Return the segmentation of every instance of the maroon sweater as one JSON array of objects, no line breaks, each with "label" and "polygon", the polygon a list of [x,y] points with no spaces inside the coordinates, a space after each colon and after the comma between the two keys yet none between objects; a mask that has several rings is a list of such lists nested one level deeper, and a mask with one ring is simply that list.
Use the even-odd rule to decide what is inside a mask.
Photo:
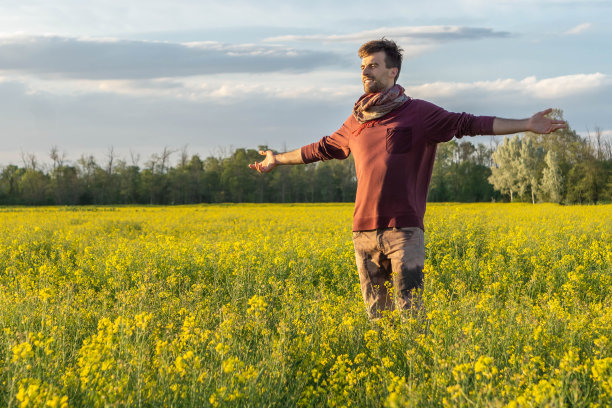
[{"label": "maroon sweater", "polygon": [[320,141],[300,148],[304,163],[333,159],[345,159],[352,153],[354,158],[358,183],[353,222],[353,231],[358,231],[392,227],[419,227],[424,230],[423,221],[429,184],[433,168],[437,143],[449,141],[454,137],[493,134],[493,117],[449,112],[431,103],[421,100],[409,99],[405,104],[381,118],[367,123],[368,127],[364,127],[351,115],[344,123],[341,128],[330,136],[323,137]]}]

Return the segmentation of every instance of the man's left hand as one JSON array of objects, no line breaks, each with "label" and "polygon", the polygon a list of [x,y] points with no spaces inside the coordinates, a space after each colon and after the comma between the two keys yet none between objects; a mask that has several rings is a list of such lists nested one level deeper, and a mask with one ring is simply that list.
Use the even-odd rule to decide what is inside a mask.
[{"label": "man's left hand", "polygon": [[537,113],[532,116],[528,121],[527,127],[530,132],[541,134],[546,134],[551,133],[559,129],[566,128],[568,124],[564,121],[550,118],[546,116],[552,112],[551,108],[542,111]]}]

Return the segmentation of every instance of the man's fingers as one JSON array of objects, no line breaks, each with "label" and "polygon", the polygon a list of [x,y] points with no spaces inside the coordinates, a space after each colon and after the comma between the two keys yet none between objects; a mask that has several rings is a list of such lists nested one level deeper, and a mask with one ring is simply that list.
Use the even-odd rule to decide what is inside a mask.
[{"label": "man's fingers", "polygon": [[259,172],[262,173],[262,167],[261,163],[256,163],[258,162],[251,164],[249,164],[249,166],[250,168]]},{"label": "man's fingers", "polygon": [[549,108],[539,113],[542,114],[540,115],[544,116],[551,113],[553,109],[551,108]]},{"label": "man's fingers", "polygon": [[[263,156],[266,156],[266,159],[260,162],[256,162],[252,164],[249,164],[249,167],[259,172],[260,173],[266,173],[270,171],[271,170],[271,166],[268,159],[270,155],[274,155],[273,154],[270,150],[265,151],[261,150],[260,149],[259,154]],[[268,163],[266,164],[263,163]]]},{"label": "man's fingers", "polygon": [[257,162],[259,163],[250,164],[249,166],[260,173],[265,173],[269,171],[269,166],[265,165],[263,165],[263,162]]},{"label": "man's fingers", "polygon": [[551,123],[551,131],[549,132],[553,132],[557,130],[562,129],[567,127],[567,123],[565,121],[559,120],[552,120]]},{"label": "man's fingers", "polygon": [[544,110],[533,115],[531,119],[533,126],[534,124],[537,133],[538,130],[544,134],[548,134],[560,129],[568,127],[566,121],[551,118],[546,116],[553,112],[553,108],[549,108]]}]

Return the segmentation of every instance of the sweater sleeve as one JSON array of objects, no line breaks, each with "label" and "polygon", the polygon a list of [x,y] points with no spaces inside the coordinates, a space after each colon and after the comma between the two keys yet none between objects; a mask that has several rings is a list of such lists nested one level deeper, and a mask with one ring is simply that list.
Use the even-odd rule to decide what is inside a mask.
[{"label": "sweater sleeve", "polygon": [[351,118],[349,117],[342,126],[342,127],[331,135],[323,137],[320,141],[301,147],[301,155],[304,163],[310,163],[322,160],[339,159],[346,159],[350,154],[349,142],[350,128],[348,124]]},{"label": "sweater sleeve", "polygon": [[425,130],[428,140],[435,143],[451,141],[454,137],[460,138],[464,136],[489,135],[493,135],[493,122],[496,117],[490,116],[477,116],[463,112],[461,113],[448,112],[442,108],[428,102],[422,101],[422,116],[424,120]]}]

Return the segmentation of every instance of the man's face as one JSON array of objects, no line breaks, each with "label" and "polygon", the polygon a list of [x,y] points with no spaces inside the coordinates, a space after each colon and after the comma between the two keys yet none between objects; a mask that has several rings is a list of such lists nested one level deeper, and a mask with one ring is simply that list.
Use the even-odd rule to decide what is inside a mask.
[{"label": "man's face", "polygon": [[380,51],[364,57],[361,63],[361,75],[365,93],[376,93],[389,89],[394,85],[396,76],[398,72],[398,68],[386,68],[385,55],[384,51]]}]

